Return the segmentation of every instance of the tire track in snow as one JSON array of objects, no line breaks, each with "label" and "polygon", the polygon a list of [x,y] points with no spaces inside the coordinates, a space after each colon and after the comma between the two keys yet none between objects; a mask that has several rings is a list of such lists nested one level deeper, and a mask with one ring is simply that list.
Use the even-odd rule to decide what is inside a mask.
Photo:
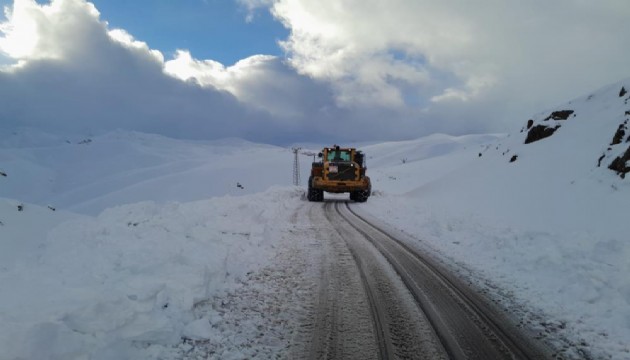
[{"label": "tire track in snow", "polygon": [[314,359],[377,359],[378,349],[376,345],[370,313],[358,270],[351,254],[345,243],[325,217],[322,204],[312,204],[308,212],[309,219],[313,225],[312,234],[321,246],[319,250],[320,254],[319,283],[315,306],[311,321],[311,342],[307,349],[305,358]]},{"label": "tire track in snow", "polygon": [[378,349],[377,355],[379,359],[446,359],[446,353],[428,320],[415,304],[414,299],[396,273],[378,250],[363,238],[362,234],[349,224],[337,211],[338,201],[325,203],[324,211],[329,223],[343,240],[352,255],[355,267],[359,270],[360,276],[363,286],[363,296],[367,299],[375,335],[374,340]]},{"label": "tire track in snow", "polygon": [[419,254],[410,248],[403,242],[372,224],[354,212],[347,203],[336,203],[334,207],[336,214],[344,219],[368,242],[384,256],[394,270],[398,274],[413,297],[416,304],[425,314],[444,347],[449,358],[454,359],[538,359],[551,358],[548,350],[530,340],[523,330],[517,328],[507,316],[501,313],[457,278],[446,271],[434,261]]},{"label": "tire track in snow", "polygon": [[[374,327],[374,331],[379,352],[379,359],[389,359],[393,351],[388,329],[384,326],[387,320],[383,311],[377,302],[376,289],[375,285],[366,275],[366,268],[361,259],[358,255],[355,248],[349,247],[349,249],[360,273],[361,280],[369,305]],[[325,210],[328,221],[333,225],[333,221],[330,217],[330,210]],[[343,234],[337,229],[339,235],[343,237]],[[330,203],[325,206],[330,207]]]}]

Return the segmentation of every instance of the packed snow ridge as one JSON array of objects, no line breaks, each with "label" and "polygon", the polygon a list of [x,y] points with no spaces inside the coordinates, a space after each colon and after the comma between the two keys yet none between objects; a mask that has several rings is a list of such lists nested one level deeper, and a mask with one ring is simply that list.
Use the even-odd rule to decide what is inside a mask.
[{"label": "packed snow ridge", "polygon": [[[194,357],[195,343],[204,343],[213,358],[229,358],[287,356],[295,339],[289,332],[299,326],[301,307],[290,299],[301,291],[300,286],[281,276],[266,282],[279,267],[284,277],[296,269],[290,258],[277,256],[286,248],[281,231],[292,231],[289,217],[302,206],[317,206],[303,200],[303,187],[290,187],[293,156],[289,149],[232,139],[205,142],[177,140],[155,135],[121,131],[100,135],[52,134],[34,129],[0,130],[0,286],[4,290],[0,305],[0,359],[73,358],[117,359]],[[409,234],[415,246],[440,257],[515,314],[544,333],[554,333],[567,341],[558,344],[566,358],[630,358],[630,246],[627,235],[627,209],[630,150],[630,80],[625,80],[531,117],[509,135],[486,134],[455,137],[439,134],[411,141],[384,143],[364,146],[375,195],[356,207]],[[308,177],[310,157],[302,156],[302,180]],[[259,300],[263,309],[274,309],[275,323],[255,306]]]}]

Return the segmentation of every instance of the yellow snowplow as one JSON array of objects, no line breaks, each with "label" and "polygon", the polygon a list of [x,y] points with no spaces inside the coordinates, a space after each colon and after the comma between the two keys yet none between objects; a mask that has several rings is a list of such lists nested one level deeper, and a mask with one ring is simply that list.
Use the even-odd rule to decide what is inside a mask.
[{"label": "yellow snowplow", "polygon": [[353,148],[342,148],[335,144],[333,147],[325,148],[318,154],[320,161],[313,163],[308,183],[307,199],[310,201],[323,201],[324,197],[324,191],[331,193],[350,193],[350,199],[359,202],[366,202],[371,193],[371,184],[370,179],[366,174],[365,157],[363,153]]}]

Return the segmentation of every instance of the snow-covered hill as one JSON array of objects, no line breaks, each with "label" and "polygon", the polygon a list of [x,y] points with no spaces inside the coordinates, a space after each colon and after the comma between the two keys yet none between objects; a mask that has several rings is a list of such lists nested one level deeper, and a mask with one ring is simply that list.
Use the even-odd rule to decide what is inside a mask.
[{"label": "snow-covered hill", "polygon": [[40,133],[31,129],[21,129],[9,134],[0,134],[0,170],[7,174],[0,186],[0,196],[41,204],[46,204],[72,211],[95,215],[107,207],[146,200],[161,201],[189,201],[224,195],[241,195],[259,192],[273,185],[290,185],[292,180],[291,166],[292,156],[290,150],[269,145],[255,144],[238,139],[228,139],[206,142],[196,142],[177,140],[155,135],[120,131],[99,136],[65,136]]},{"label": "snow-covered hill", "polygon": [[[0,288],[8,290],[0,301],[0,359],[41,358],[61,359],[80,354],[106,359],[153,356],[185,336],[215,339],[219,344],[230,327],[213,318],[216,328],[203,327],[191,314],[192,304],[232,288],[248,273],[268,263],[279,245],[277,229],[288,226],[287,216],[304,202],[301,188],[291,187],[293,158],[292,150],[233,139],[209,142],[193,142],[140,133],[116,132],[98,136],[48,134],[34,129],[17,129],[0,137]],[[621,359],[630,357],[630,247],[627,220],[630,183],[623,176],[628,165],[630,108],[629,79],[528,118],[511,134],[470,135],[459,137],[438,134],[416,140],[364,145],[375,195],[365,204],[358,204],[359,210],[373,215],[416,238],[415,245],[435,253],[543,331],[557,333],[573,345],[563,355]],[[301,155],[303,185],[308,175],[311,157]],[[270,354],[278,350],[269,344]]]},{"label": "snow-covered hill", "polygon": [[[541,330],[574,334],[582,344],[576,346],[576,356],[583,352],[598,358],[630,358],[630,352],[630,259],[630,241],[628,235],[628,201],[630,197],[630,182],[623,178],[624,169],[608,169],[613,162],[626,164],[630,147],[627,126],[630,116],[630,80],[625,80],[536,115],[531,120],[524,119],[522,128],[482,146],[472,146],[437,157],[423,158],[417,144],[399,144],[397,159],[407,157],[407,163],[372,169],[371,173],[384,195],[375,197],[363,209],[418,238],[418,246],[426,246],[477,274],[483,282],[490,280],[509,294],[508,299],[525,299],[531,306],[548,314],[549,318],[540,320]],[[372,156],[387,151],[392,145],[373,145],[364,150]],[[447,143],[463,141],[456,139],[443,139]],[[541,138],[539,132],[551,135]]]}]

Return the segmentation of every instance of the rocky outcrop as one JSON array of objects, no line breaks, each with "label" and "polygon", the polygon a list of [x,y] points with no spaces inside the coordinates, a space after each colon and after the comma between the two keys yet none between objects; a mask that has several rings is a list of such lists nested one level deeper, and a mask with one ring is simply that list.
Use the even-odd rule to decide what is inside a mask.
[{"label": "rocky outcrop", "polygon": [[[614,158],[607,168],[614,171],[622,178],[625,178],[626,173],[630,172],[630,145],[622,154]],[[624,138],[628,129],[627,126],[630,119],[627,119],[619,125],[607,150],[608,154],[615,149],[624,141]],[[598,161],[598,166],[600,166],[603,158],[607,156],[605,152]],[[630,135],[625,141],[626,143],[630,143]],[[630,112],[626,111],[624,116],[630,116]],[[623,87],[622,90],[626,90]]]},{"label": "rocky outcrop", "polygon": [[[557,130],[562,126],[559,123],[546,125],[541,124],[535,125],[535,121],[532,119],[527,120],[526,129],[528,129],[526,138],[524,144],[529,144],[537,141],[551,136]],[[566,110],[562,110],[554,111],[549,115],[542,121],[549,122],[550,120],[557,121],[563,121],[568,119],[571,115],[575,116],[575,111],[568,109]]]},{"label": "rocky outcrop", "polygon": [[616,157],[609,166],[609,169],[614,171],[624,179],[626,173],[630,172],[630,166],[627,165],[630,163],[630,145],[623,155]]},{"label": "rocky outcrop", "polygon": [[551,119],[554,120],[567,120],[571,114],[572,115],[574,112],[574,110],[558,110],[560,111],[555,111],[551,113],[548,117],[543,120],[547,121]]},{"label": "rocky outcrop", "polygon": [[620,144],[623,140],[624,135],[625,137],[625,131],[627,128],[626,126],[628,121],[627,119],[624,123],[620,124],[617,130],[614,135],[610,145],[615,145]]},{"label": "rocky outcrop", "polygon": [[524,143],[529,144],[537,141],[551,136],[561,126],[559,125],[553,127],[542,125],[536,125],[529,130],[526,139]]}]

